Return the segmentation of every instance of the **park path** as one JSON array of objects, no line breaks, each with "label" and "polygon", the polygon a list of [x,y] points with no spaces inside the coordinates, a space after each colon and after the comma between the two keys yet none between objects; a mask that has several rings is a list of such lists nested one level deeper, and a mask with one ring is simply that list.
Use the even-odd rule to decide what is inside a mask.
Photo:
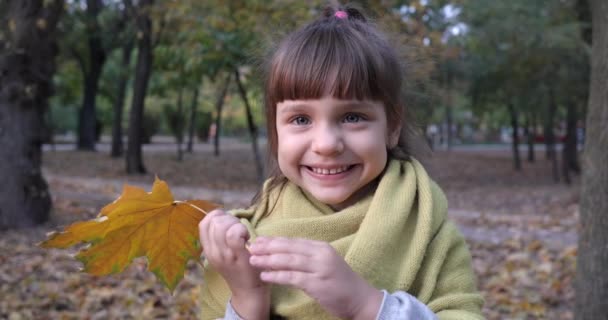
[{"label": "park path", "polygon": [[[64,176],[50,173],[44,173],[51,186],[51,191],[54,196],[81,201],[88,201],[92,204],[103,203],[108,203],[114,200],[121,192],[125,181],[114,179],[84,177]],[[171,186],[171,190],[175,199],[205,199],[225,204],[234,204],[240,206],[246,205],[253,196],[254,192],[228,190],[221,190],[197,187]],[[63,188],[59,188],[53,189],[53,185],[61,185],[64,184],[82,186],[81,190],[67,190]],[[151,185],[146,183],[129,181],[128,184],[140,187],[146,190],[150,190]],[[89,192],[102,189],[105,192]]]},{"label": "park path", "polygon": [[[469,241],[496,245],[512,239],[528,242],[537,240],[543,243],[548,248],[559,249],[576,244],[577,239],[576,228],[576,216],[570,217],[556,226],[548,215],[535,215],[492,213],[486,213],[470,210],[462,210],[455,208],[450,208],[448,214]],[[64,176],[47,172],[45,175],[51,187],[51,192],[56,199],[69,200],[93,207],[98,208],[112,201],[120,194],[124,182],[116,179]],[[199,187],[183,186],[170,187],[176,199],[205,199],[216,202],[226,204],[228,209],[247,206],[255,192],[251,191],[219,190]],[[149,190],[151,185],[135,182],[128,183]],[[78,186],[75,188],[64,188],[65,185]]]},{"label": "park path", "polygon": [[461,231],[468,240],[472,241],[497,245],[511,239],[520,240],[524,242],[539,241],[546,247],[550,249],[560,250],[569,246],[576,245],[578,237],[576,232],[577,216],[561,219],[557,225],[554,218],[548,215],[538,215],[491,213],[483,213],[475,211],[454,209],[449,209],[448,213],[451,219],[455,221]]}]

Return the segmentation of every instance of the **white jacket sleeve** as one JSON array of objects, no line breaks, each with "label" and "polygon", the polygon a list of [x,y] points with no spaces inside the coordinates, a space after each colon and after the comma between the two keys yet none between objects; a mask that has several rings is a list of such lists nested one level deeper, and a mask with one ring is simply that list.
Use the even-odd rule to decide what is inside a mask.
[{"label": "white jacket sleeve", "polygon": [[[405,319],[428,320],[434,320],[438,319],[435,315],[426,305],[419,301],[413,296],[403,291],[398,291],[390,295],[386,290],[382,290],[384,295],[376,320],[401,320]],[[223,320],[243,320],[236,312],[229,301],[226,306],[226,312]]]},{"label": "white jacket sleeve", "polygon": [[400,320],[405,319],[428,320],[436,320],[437,318],[435,314],[424,304],[408,293],[403,291],[398,291],[390,295],[386,290],[382,290],[384,297],[379,311],[375,320]]}]

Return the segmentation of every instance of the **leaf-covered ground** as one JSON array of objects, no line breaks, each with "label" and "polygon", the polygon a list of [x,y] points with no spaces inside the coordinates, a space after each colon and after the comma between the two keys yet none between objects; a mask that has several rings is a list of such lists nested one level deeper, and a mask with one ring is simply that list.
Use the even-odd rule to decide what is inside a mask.
[{"label": "leaf-covered ground", "polygon": [[[146,260],[138,260],[123,274],[98,278],[79,272],[81,266],[72,256],[76,250],[44,250],[35,246],[47,233],[73,221],[93,218],[102,206],[117,197],[124,182],[141,185],[149,190],[155,174],[167,181],[178,199],[199,198],[222,202],[228,207],[245,206],[255,191],[254,163],[248,145],[224,150],[220,157],[214,157],[208,148],[186,156],[183,162],[176,162],[174,152],[160,151],[146,153],[145,162],[150,174],[130,178],[123,174],[124,159],[112,159],[105,153],[87,153],[70,151],[46,152],[44,156],[44,170],[49,182],[55,206],[51,222],[43,226],[24,230],[0,232],[0,319],[195,319],[197,314],[198,285],[201,281],[200,266],[190,263],[185,278],[172,295],[146,270]],[[445,191],[450,203],[450,214],[468,238],[480,287],[486,299],[484,312],[488,319],[572,319],[573,283],[576,254],[576,233],[578,202],[578,181],[572,187],[551,182],[550,168],[539,151],[536,164],[524,163],[524,172],[514,172],[508,152],[438,152],[424,163]]]}]

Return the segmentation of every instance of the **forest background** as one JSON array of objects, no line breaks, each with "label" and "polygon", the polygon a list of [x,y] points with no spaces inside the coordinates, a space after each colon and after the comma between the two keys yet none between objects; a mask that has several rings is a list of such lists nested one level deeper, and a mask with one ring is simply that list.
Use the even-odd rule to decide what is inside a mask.
[{"label": "forest background", "polygon": [[[67,252],[41,249],[34,246],[48,232],[75,221],[91,218],[118,195],[123,182],[150,187],[155,174],[168,181],[178,198],[196,197],[217,201],[231,208],[246,205],[265,176],[265,134],[262,73],[264,59],[279,38],[320,14],[324,1],[257,0],[245,1],[75,0],[0,0],[0,153],[3,161],[0,172],[7,182],[0,189],[0,318],[196,318],[200,271],[194,263],[173,296],[155,282],[139,259],[125,274],[100,279],[77,272],[79,265]],[[606,222],[608,185],[607,126],[608,11],[605,1],[566,0],[510,1],[456,0],[355,1],[383,29],[398,48],[407,75],[404,95],[430,151],[422,157],[450,200],[450,214],[467,237],[486,302],[484,312],[489,319],[590,319],[606,311],[600,302],[608,298],[608,276],[601,274],[608,257],[600,231]]]}]

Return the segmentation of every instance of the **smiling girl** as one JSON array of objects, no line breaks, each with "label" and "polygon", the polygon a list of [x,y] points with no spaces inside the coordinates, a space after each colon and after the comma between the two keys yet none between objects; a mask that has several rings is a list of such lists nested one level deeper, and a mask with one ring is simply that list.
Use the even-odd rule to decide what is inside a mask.
[{"label": "smiling girl", "polygon": [[358,10],[351,8],[327,8],[322,17],[290,35],[279,46],[269,63],[266,85],[266,110],[269,138],[269,152],[277,167],[249,209],[226,212],[214,210],[199,225],[201,242],[209,265],[204,274],[202,315],[204,319],[262,319],[277,318],[302,319],[483,319],[480,309],[483,301],[476,289],[469,252],[462,236],[446,216],[447,202],[440,188],[430,179],[422,165],[408,153],[409,128],[401,95],[402,74],[397,55],[386,40]]}]

